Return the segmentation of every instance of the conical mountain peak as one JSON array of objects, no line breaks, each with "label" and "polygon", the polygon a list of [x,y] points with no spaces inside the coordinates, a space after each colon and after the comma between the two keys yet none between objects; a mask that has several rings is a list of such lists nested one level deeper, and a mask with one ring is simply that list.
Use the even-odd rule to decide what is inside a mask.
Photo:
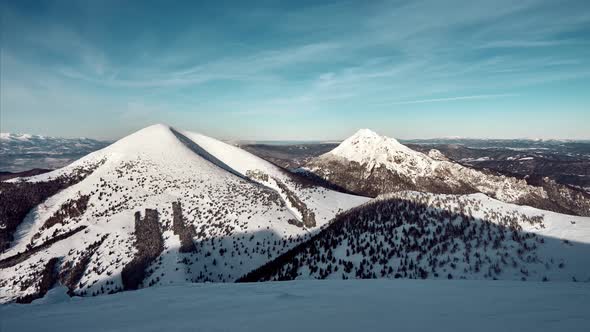
[{"label": "conical mountain peak", "polygon": [[361,163],[361,164],[374,161],[380,162],[390,159],[393,154],[407,154],[412,155],[416,153],[400,143],[395,139],[385,136],[380,135],[369,129],[361,129],[345,140],[337,147],[326,155],[336,156]]},{"label": "conical mountain peak", "polygon": [[380,137],[380,135],[374,131],[370,129],[366,128],[361,128],[363,129],[360,129],[354,134],[350,137]]}]

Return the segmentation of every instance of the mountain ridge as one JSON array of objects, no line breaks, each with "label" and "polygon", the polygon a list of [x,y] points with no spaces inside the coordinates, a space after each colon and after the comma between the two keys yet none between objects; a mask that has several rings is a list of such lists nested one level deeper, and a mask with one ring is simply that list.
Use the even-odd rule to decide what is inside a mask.
[{"label": "mountain ridge", "polygon": [[[61,169],[27,178],[16,178],[0,183],[2,196],[5,189],[36,188],[57,179],[70,177],[80,167],[93,167],[86,176],[35,203],[32,209],[19,223],[9,248],[0,255],[3,276],[0,280],[0,301],[29,301],[44,295],[47,284],[60,282],[66,285],[72,295],[96,295],[149,286],[192,281],[231,281],[303,240],[330,220],[336,213],[364,202],[367,198],[348,195],[308,184],[301,185],[269,163],[247,164],[257,158],[244,151],[238,159],[226,143],[210,139],[210,143],[219,149],[208,148],[201,151],[191,145],[190,132],[182,132],[184,143],[179,136],[179,131],[164,125],[154,125],[138,131]],[[161,244],[146,247],[144,243]],[[40,284],[35,280],[47,280]]]},{"label": "mountain ridge", "polygon": [[[584,262],[589,234],[587,218],[539,210],[522,205],[542,205],[565,192],[548,193],[545,187],[531,187],[524,181],[480,172],[446,160],[440,152],[432,151],[428,155],[411,150],[397,141],[365,129],[359,131],[336,148],[311,161],[325,173],[290,172],[241,148],[201,134],[157,124],[133,133],[64,167],[47,173],[0,182],[0,244],[7,244],[0,256],[0,302],[30,302],[42,297],[57,284],[65,286],[71,296],[93,296],[155,286],[191,282],[224,282],[303,278],[447,278],[489,278],[540,280],[585,280],[589,277]],[[331,190],[331,186],[350,189],[349,182],[377,189],[374,199]],[[501,198],[521,205],[512,205],[490,198],[484,194]],[[433,191],[429,193],[403,190],[407,187]],[[457,257],[440,256],[450,251]],[[523,198],[540,200],[531,204]],[[455,195],[444,194],[450,187]],[[547,248],[556,250],[552,257]],[[349,259],[348,251],[357,258]]]},{"label": "mountain ridge", "polygon": [[364,130],[358,132],[330,151],[311,160],[303,166],[303,171],[309,172],[354,193],[374,197],[386,193],[407,190],[421,191],[444,194],[470,194],[480,192],[506,202],[533,206],[548,210],[565,213],[590,216],[590,195],[572,188],[558,184],[548,179],[543,179],[540,183],[532,185],[525,180],[467,167],[444,158],[440,152],[432,151],[429,155],[412,150],[393,139],[382,136],[370,131]]},{"label": "mountain ridge", "polygon": [[590,251],[590,218],[569,216],[528,207],[503,203],[481,194],[465,195],[448,195],[413,192],[398,192],[382,196],[342,213],[329,225],[311,238],[257,269],[243,276],[238,281],[243,282],[318,279],[374,279],[378,278],[443,279],[472,279],[558,281],[590,281],[590,270],[587,264],[587,256]]}]

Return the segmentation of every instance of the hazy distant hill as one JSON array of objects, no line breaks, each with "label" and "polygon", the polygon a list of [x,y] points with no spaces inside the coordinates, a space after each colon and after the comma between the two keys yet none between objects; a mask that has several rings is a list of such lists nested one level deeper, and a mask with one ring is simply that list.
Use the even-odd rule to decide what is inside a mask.
[{"label": "hazy distant hill", "polygon": [[98,150],[106,146],[111,143],[87,138],[64,138],[25,134],[0,133],[0,171],[9,172],[18,172],[30,170],[35,168],[44,169],[54,169],[62,167],[82,157],[91,152]]}]

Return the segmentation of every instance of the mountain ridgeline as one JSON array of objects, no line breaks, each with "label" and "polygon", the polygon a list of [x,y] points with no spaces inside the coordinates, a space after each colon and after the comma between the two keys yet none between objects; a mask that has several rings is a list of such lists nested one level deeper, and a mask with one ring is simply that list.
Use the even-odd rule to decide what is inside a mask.
[{"label": "mountain ridgeline", "polygon": [[[588,262],[590,225],[585,217],[573,217],[531,208],[502,203],[481,194],[467,195],[441,195],[412,192],[401,192],[387,195],[343,213],[311,239],[239,279],[241,282],[306,279],[374,279],[378,278],[445,279],[492,279],[549,281],[549,280],[590,282],[590,270],[586,266]],[[568,241],[555,236],[564,233],[572,234]]]},{"label": "mountain ridgeline", "polygon": [[11,178],[0,182],[0,302],[30,302],[44,296],[53,286],[64,285],[70,296],[95,296],[154,286],[195,282],[221,282],[305,279],[396,278],[426,278],[588,281],[590,277],[590,202],[586,194],[547,180],[536,183],[464,167],[433,151],[427,155],[412,150],[394,140],[363,129],[328,152],[292,172],[230,144],[200,134],[154,124],[57,170]]},{"label": "mountain ridgeline", "polygon": [[[283,170],[241,149],[199,134],[175,130],[163,125],[154,125],[132,134],[61,169],[30,177],[14,178],[1,183],[1,229],[3,252],[0,256],[0,302],[31,301],[45,294],[48,282],[42,280],[56,280],[67,287],[70,295],[91,296],[165,284],[212,281],[229,282],[274,258],[309,237],[311,232],[325,225],[338,213],[365,202],[368,198],[346,194],[324,188]],[[47,274],[49,260],[56,277],[49,279],[42,277]]]},{"label": "mountain ridgeline", "polygon": [[387,193],[408,190],[444,194],[463,194],[482,193],[505,202],[531,206],[551,211],[582,216],[590,216],[590,195],[574,188],[559,184],[552,180],[545,178],[534,181],[496,174],[489,171],[472,169],[450,161],[437,151],[431,151],[428,155],[413,150],[399,143],[395,139],[379,135],[367,129],[362,129],[344,141],[334,149],[308,162],[302,169],[351,192],[372,197]]}]

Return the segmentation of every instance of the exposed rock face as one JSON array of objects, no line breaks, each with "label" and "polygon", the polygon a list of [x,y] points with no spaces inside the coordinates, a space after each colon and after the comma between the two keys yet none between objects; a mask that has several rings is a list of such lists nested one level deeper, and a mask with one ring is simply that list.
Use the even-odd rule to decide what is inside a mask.
[{"label": "exposed rock face", "polygon": [[[300,227],[306,227],[310,228],[316,226],[315,213],[309,209],[305,203],[298,197],[296,193],[292,190],[283,182],[276,177],[272,177],[265,173],[259,170],[257,171],[249,171],[245,173],[247,177],[257,182],[266,184],[277,189],[276,191],[282,199],[292,207],[300,217],[300,220],[294,219],[290,219],[288,222],[293,225]],[[298,185],[302,186],[306,185],[305,181],[301,181]]]},{"label": "exposed rock face", "polygon": [[135,246],[137,250],[136,254],[132,261],[124,267],[121,275],[124,290],[136,289],[141,285],[146,275],[146,269],[162,252],[164,248],[164,243],[159,221],[158,211],[153,209],[146,209],[143,220],[139,212],[135,212],[135,231],[136,239]]},{"label": "exposed rock face", "polygon": [[180,202],[172,202],[173,220],[173,230],[174,234],[178,235],[180,239],[181,244],[179,252],[183,253],[192,252],[196,250],[193,242],[193,238],[197,236],[193,225],[186,223],[183,217],[182,211],[182,207]]},{"label": "exposed rock face", "polygon": [[514,203],[531,206],[551,211],[575,215],[590,216],[590,195],[585,192],[572,188],[568,186],[559,184],[553,180],[546,177],[538,181],[531,181],[527,179],[527,182],[534,186],[542,188],[544,195],[527,195]]},{"label": "exposed rock face", "polygon": [[275,179],[277,185],[286,196],[288,201],[298,210],[302,217],[301,223],[302,221],[303,226],[310,228],[316,226],[315,214],[307,208],[306,204],[297,197],[287,186],[277,179]]},{"label": "exposed rock face", "polygon": [[450,159],[445,156],[440,150],[435,149],[431,149],[430,151],[429,149],[428,156],[431,158],[435,160],[444,161],[450,161]]},{"label": "exposed rock face", "polygon": [[467,194],[480,192],[505,202],[523,204],[562,213],[590,216],[590,196],[570,188],[554,183],[547,183],[535,186],[531,185],[524,180],[472,169],[453,162],[446,161],[442,155],[432,151],[427,155],[411,150],[395,140],[367,130],[360,130],[356,134],[342,142],[337,148],[314,159],[306,165],[306,170],[326,180],[355,193],[375,197],[381,194],[406,190],[448,194]]}]

